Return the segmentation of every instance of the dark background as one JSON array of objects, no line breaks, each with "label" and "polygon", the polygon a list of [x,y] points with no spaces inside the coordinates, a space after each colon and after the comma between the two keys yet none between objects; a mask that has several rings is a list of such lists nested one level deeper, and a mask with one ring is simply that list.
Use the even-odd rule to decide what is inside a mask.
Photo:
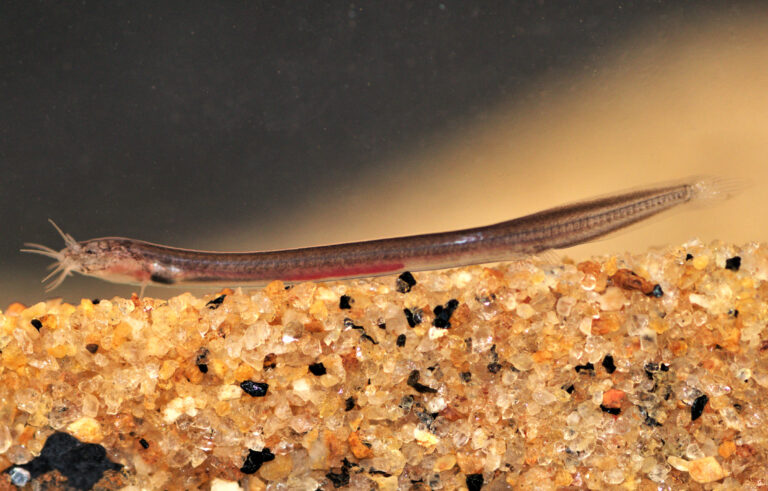
[{"label": "dark background", "polygon": [[[548,90],[567,89],[572,77],[595,72],[615,45],[640,32],[660,38],[706,18],[740,15],[746,2],[686,2],[328,2],[259,2],[13,1],[0,3],[0,272],[4,285],[0,305],[45,297],[39,283],[45,260],[17,252],[24,241],[42,242],[58,248],[60,243],[45,219],[52,218],[78,239],[107,235],[120,235],[185,246],[214,247],[230,221],[246,218],[257,223],[279,225],[286,210],[311,209],[318,200],[347,192],[357,177],[390,160],[413,151],[470,122],[481,120],[501,100],[537,104],[539,80],[550,80]],[[94,280],[70,279],[56,293],[91,291],[98,297],[104,285]],[[81,290],[67,290],[69,282]]]}]

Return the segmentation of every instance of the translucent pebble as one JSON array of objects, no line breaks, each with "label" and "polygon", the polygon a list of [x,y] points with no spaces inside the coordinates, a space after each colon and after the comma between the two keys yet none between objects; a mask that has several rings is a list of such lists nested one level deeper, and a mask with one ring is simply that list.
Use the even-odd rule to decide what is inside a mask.
[{"label": "translucent pebble", "polygon": [[219,478],[215,478],[211,481],[211,485],[210,487],[211,491],[243,491],[239,484],[235,481],[226,480]]},{"label": "translucent pebble", "polygon": [[457,288],[464,288],[468,283],[472,281],[473,277],[469,271],[463,270],[459,270],[457,273],[452,275],[452,280],[454,284]]},{"label": "translucent pebble", "polygon": [[633,315],[627,323],[627,334],[631,336],[637,336],[642,335],[648,331],[649,320],[647,315]]},{"label": "translucent pebble", "polygon": [[597,280],[594,275],[588,274],[584,276],[581,282],[581,286],[584,290],[589,291],[593,291],[596,286]]},{"label": "translucent pebble", "polygon": [[708,319],[706,312],[699,310],[698,310],[694,312],[693,317],[693,321],[695,325],[700,327],[706,323]]},{"label": "translucent pebble", "polygon": [[721,384],[714,381],[707,380],[703,380],[702,389],[711,397],[715,397],[728,394],[732,392],[732,388],[730,386]]},{"label": "translucent pebble", "polygon": [[474,352],[481,353],[487,351],[495,342],[494,337],[490,335],[490,331],[484,326],[480,326],[477,330],[472,342],[472,347]]},{"label": "translucent pebble", "polygon": [[447,335],[448,331],[445,329],[435,327],[431,327],[428,332],[428,336],[429,340],[433,341],[437,339],[441,338]]},{"label": "translucent pebble", "polygon": [[242,396],[243,392],[241,388],[237,385],[224,385],[219,388],[217,398],[222,401],[227,400],[233,400],[238,399]]},{"label": "translucent pebble", "polygon": [[299,434],[305,433],[313,428],[316,423],[313,418],[311,418],[304,414],[295,415],[295,416],[289,420],[289,424],[292,430]]},{"label": "translucent pebble", "polygon": [[506,310],[511,311],[516,309],[517,305],[517,300],[513,294],[505,295],[501,298],[501,303]]},{"label": "translucent pebble", "polygon": [[547,405],[551,404],[557,400],[556,396],[550,392],[544,389],[537,389],[532,394],[532,399],[537,403],[541,405]]},{"label": "translucent pebble", "polygon": [[[431,447],[439,443],[439,438],[432,433],[419,427],[415,427],[413,431],[413,435],[416,441],[421,445],[427,447]],[[473,436],[473,445],[474,443],[474,434]]]},{"label": "translucent pebble", "polygon": [[591,399],[593,403],[595,406],[599,406],[602,402],[603,398],[604,395],[602,391],[596,391],[592,393]]},{"label": "translucent pebble", "polygon": [[578,325],[579,331],[586,336],[591,336],[592,332],[592,319],[587,317],[581,319]]},{"label": "translucent pebble", "polygon": [[451,282],[450,278],[446,275],[442,274],[438,274],[433,280],[429,286],[436,291],[440,291],[440,292],[449,290],[451,286]]},{"label": "translucent pebble", "polygon": [[537,403],[533,402],[530,402],[525,408],[526,414],[530,416],[534,416],[540,413],[542,409],[542,406]]},{"label": "translucent pebble", "polygon": [[698,255],[694,257],[692,261],[692,265],[698,270],[702,270],[705,269],[709,262],[709,256],[704,255],[702,254],[703,255]]},{"label": "translucent pebble", "polygon": [[568,448],[572,451],[581,454],[582,460],[589,456],[594,450],[595,444],[593,435],[591,438],[589,435],[583,435],[579,438],[575,439],[569,444]]},{"label": "translucent pebble", "polygon": [[577,301],[575,298],[568,296],[563,296],[557,301],[556,308],[556,313],[562,317],[567,317],[571,312],[572,308],[576,305]]},{"label": "translucent pebble", "polygon": [[32,454],[28,448],[22,445],[13,445],[6,451],[5,457],[9,459],[12,463],[18,465],[25,464],[34,458],[33,454]]},{"label": "translucent pebble", "polygon": [[760,335],[765,328],[765,324],[759,323],[749,323],[745,322],[744,327],[741,332],[741,338],[742,342],[746,343],[755,342],[759,342]]},{"label": "translucent pebble", "polygon": [[485,458],[483,470],[487,473],[492,473],[501,466],[501,459],[502,455],[498,453],[493,451],[489,445],[488,451],[487,449],[488,454]]},{"label": "translucent pebble", "polygon": [[262,449],[265,445],[264,440],[262,434],[259,432],[253,432],[248,434],[243,441],[244,445],[248,448],[255,449]]},{"label": "translucent pebble", "polygon": [[459,448],[463,447],[469,440],[469,436],[461,431],[459,431],[453,434],[452,440],[454,447]]},{"label": "translucent pebble", "polygon": [[283,399],[283,400],[279,401],[274,410],[274,414],[277,420],[289,420],[293,415],[291,410],[290,405],[287,400]]},{"label": "translucent pebble", "polygon": [[202,450],[198,448],[192,449],[191,455],[190,464],[193,468],[197,467],[203,463],[207,458],[207,454]]},{"label": "translucent pebble", "polygon": [[[293,462],[293,467],[291,475],[288,482],[291,483],[291,481],[298,480],[296,476],[299,476],[303,474],[309,473],[311,469],[307,450],[303,449],[296,449],[292,446],[288,445],[285,450],[290,451]],[[307,486],[295,487],[288,486],[289,489],[317,489],[317,485],[316,482],[314,486]],[[308,478],[304,478],[313,481],[315,479]]]},{"label": "translucent pebble", "polygon": [[594,363],[602,359],[607,351],[606,344],[603,338],[599,336],[589,336],[586,340],[584,347],[584,353],[589,357],[588,361]]},{"label": "translucent pebble", "polygon": [[606,311],[618,311],[627,303],[627,299],[624,293],[620,288],[611,286],[607,288],[604,294],[597,298],[600,305],[601,310]]},{"label": "translucent pebble", "polygon": [[519,304],[515,310],[518,316],[523,319],[528,319],[532,317],[536,312],[530,304],[524,303],[523,304]]},{"label": "translucent pebble", "polygon": [[577,437],[579,435],[578,434],[574,429],[570,428],[566,428],[563,432],[562,437],[564,441],[570,441]]},{"label": "translucent pebble", "polygon": [[514,403],[515,399],[514,395],[504,391],[497,396],[496,400],[496,404],[499,408],[504,409],[510,407]]},{"label": "translucent pebble", "polygon": [[[296,489],[297,490],[312,490],[321,489],[321,482],[318,481],[309,476],[295,477],[295,474],[292,474],[287,481],[285,489],[290,490]],[[372,479],[377,480],[376,477],[383,480],[394,481],[395,485],[397,481],[397,476],[390,476],[389,478],[379,475],[371,476]],[[380,489],[389,489],[384,487],[380,485]],[[395,487],[390,489],[396,489]]]},{"label": "translucent pebble", "polygon": [[754,379],[757,384],[764,388],[768,388],[768,371],[757,371],[752,374],[752,378]]},{"label": "translucent pebble", "polygon": [[225,347],[228,353],[231,358],[236,358],[240,356],[240,353],[243,348],[243,336],[230,335],[225,340]]},{"label": "translucent pebble", "polygon": [[571,427],[575,427],[579,425],[581,418],[578,413],[574,411],[569,414],[566,418],[566,424]]},{"label": "translucent pebble", "polygon": [[472,447],[476,450],[482,449],[487,445],[488,441],[488,436],[486,432],[482,428],[478,428],[473,432],[472,439]]},{"label": "translucent pebble", "polygon": [[91,443],[99,443],[103,438],[103,431],[100,423],[92,417],[81,417],[67,426],[67,432],[81,441]]},{"label": "translucent pebble", "polygon": [[654,465],[648,473],[648,478],[653,481],[657,483],[664,483],[670,470],[669,466],[662,464],[658,463]]},{"label": "translucent pebble", "polygon": [[119,310],[123,315],[132,313],[136,309],[136,305],[131,300],[127,299],[115,299]]},{"label": "translucent pebble", "polygon": [[690,310],[686,310],[675,315],[675,320],[679,326],[683,327],[687,327],[692,323],[693,319],[693,315]]},{"label": "translucent pebble", "polygon": [[9,428],[4,424],[0,422],[0,455],[4,454],[10,447],[12,443],[12,439]]},{"label": "translucent pebble", "polygon": [[110,415],[117,414],[123,402],[123,394],[118,391],[104,392],[101,398],[106,406],[106,413]]},{"label": "translucent pebble", "polygon": [[688,445],[685,450],[685,456],[690,460],[694,460],[706,457],[698,444],[694,442]]},{"label": "translucent pebble", "polygon": [[752,371],[748,368],[741,368],[736,371],[735,376],[737,379],[743,382],[747,382],[751,377],[752,375]]},{"label": "translucent pebble", "polygon": [[170,467],[180,468],[186,466],[190,462],[191,458],[191,452],[185,448],[181,448],[176,451],[169,451],[167,462]]},{"label": "translucent pebble", "polygon": [[533,366],[534,362],[530,355],[524,352],[513,355],[509,361],[517,370],[524,371],[530,370]]},{"label": "translucent pebble", "polygon": [[31,414],[35,412],[39,405],[41,396],[40,392],[31,388],[25,388],[16,392],[15,396],[18,409]]},{"label": "translucent pebble", "polygon": [[708,310],[709,310],[712,304],[710,300],[704,295],[693,293],[689,295],[689,301],[693,304],[698,305]]},{"label": "translucent pebble", "polygon": [[254,349],[257,346],[265,342],[269,335],[269,326],[263,321],[261,321],[247,328],[242,339],[245,349],[250,350]]},{"label": "translucent pebble", "polygon": [[23,487],[28,483],[31,478],[30,472],[23,468],[17,467],[13,467],[7,472],[9,472],[11,483],[19,487]]},{"label": "translucent pebble", "polygon": [[667,462],[674,468],[677,470],[687,472],[690,466],[690,462],[682,458],[672,455],[667,458]]},{"label": "translucent pebble", "polygon": [[315,338],[302,338],[303,343],[300,347],[301,352],[309,357],[314,358],[319,356],[322,352],[322,347],[319,341]]},{"label": "translucent pebble", "polygon": [[170,480],[171,474],[167,471],[162,471],[162,470],[150,475],[149,484],[149,489],[162,489],[165,483]]},{"label": "translucent pebble", "polygon": [[727,427],[732,428],[738,430],[742,429],[743,425],[737,411],[732,407],[725,407],[721,409],[720,408],[719,413]]},{"label": "translucent pebble", "polygon": [[109,359],[101,353],[98,353],[93,356],[93,360],[96,365],[100,367],[104,367],[109,363]]},{"label": "translucent pebble", "polygon": [[301,378],[293,381],[293,392],[300,397],[303,401],[310,401],[311,397],[312,388],[310,383],[307,378]]},{"label": "translucent pebble", "polygon": [[502,373],[502,384],[505,385],[510,385],[514,383],[517,379],[518,377],[518,372],[513,371],[511,370],[507,370]]},{"label": "translucent pebble", "polygon": [[[439,412],[447,407],[448,403],[444,397],[434,397],[426,401],[426,409],[431,413],[435,413]],[[383,393],[382,396],[389,396]]]},{"label": "translucent pebble", "polygon": [[603,479],[607,484],[616,485],[621,484],[625,479],[624,473],[622,469],[614,468],[603,472]]},{"label": "translucent pebble", "polygon": [[627,433],[633,430],[633,424],[629,418],[620,418],[616,419],[611,419],[607,420],[606,432],[610,434],[622,435]]},{"label": "translucent pebble", "polygon": [[700,442],[701,451],[702,455],[715,455],[718,451],[718,444],[711,439],[707,438]]},{"label": "translucent pebble", "polygon": [[657,340],[657,333],[649,328],[640,338],[640,347],[642,351],[647,352],[654,352],[658,349]]},{"label": "translucent pebble", "polygon": [[579,413],[582,419],[582,428],[590,428],[595,426],[599,424],[602,419],[602,412],[595,410],[595,406],[591,401],[583,403],[579,406]]},{"label": "translucent pebble", "polygon": [[18,328],[13,330],[13,333],[12,333],[16,340],[23,353],[30,354],[34,352],[34,344],[30,338],[24,330]]}]

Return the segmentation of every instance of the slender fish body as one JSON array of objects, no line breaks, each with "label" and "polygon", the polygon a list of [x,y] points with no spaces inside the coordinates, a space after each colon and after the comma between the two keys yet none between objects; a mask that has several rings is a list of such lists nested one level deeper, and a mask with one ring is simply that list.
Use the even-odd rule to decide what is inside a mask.
[{"label": "slender fish body", "polygon": [[175,248],[127,238],[107,237],[78,242],[56,227],[66,242],[66,248],[59,252],[38,244],[30,244],[23,251],[45,255],[56,259],[55,268],[47,278],[60,273],[50,287],[55,289],[72,271],[120,283],[175,285],[207,284],[226,285],[263,284],[273,280],[297,281],[340,279],[455,267],[466,265],[501,261],[523,254],[530,254],[577,245],[603,236],[688,202],[729,196],[728,183],[709,179],[657,186],[558,207],[496,224],[462,230],[296,249],[253,252],[212,252]]}]

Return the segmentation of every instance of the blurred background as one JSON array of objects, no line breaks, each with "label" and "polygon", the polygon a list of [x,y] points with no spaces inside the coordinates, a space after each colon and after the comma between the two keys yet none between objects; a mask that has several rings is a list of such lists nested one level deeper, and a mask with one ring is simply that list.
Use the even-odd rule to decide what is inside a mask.
[{"label": "blurred background", "polygon": [[[768,6],[763,2],[662,1],[654,2],[255,2],[23,1],[0,3],[0,309],[17,300],[28,304],[59,295],[68,301],[129,295],[138,289],[74,275],[50,295],[39,284],[49,260],[17,251],[26,241],[64,247],[48,218],[79,240],[103,236],[126,236],[170,245],[213,250],[250,250],[295,247],[447,230],[492,223],[579,199],[695,174],[743,178],[756,184],[733,201],[660,219],[619,236],[563,252],[573,258],[682,242],[695,237],[739,242],[768,240],[763,184],[768,182]],[[180,290],[149,287],[146,295],[168,297]]]}]

